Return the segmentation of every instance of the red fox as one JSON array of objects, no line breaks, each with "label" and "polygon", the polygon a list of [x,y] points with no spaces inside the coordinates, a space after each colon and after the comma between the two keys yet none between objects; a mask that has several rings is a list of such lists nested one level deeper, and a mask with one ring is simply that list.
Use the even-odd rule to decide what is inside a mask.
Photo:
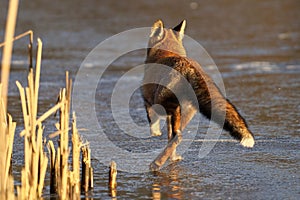
[{"label": "red fox", "polygon": [[[249,129],[244,119],[230,101],[224,97],[211,78],[208,76],[197,62],[187,57],[185,49],[182,43],[186,23],[185,19],[173,29],[168,29],[164,28],[163,22],[159,20],[152,25],[148,46],[142,90],[143,97],[148,119],[150,124],[150,131],[153,136],[161,135],[159,124],[160,115],[166,114],[168,133],[168,144],[164,151],[151,163],[150,168],[157,171],[165,162],[169,158],[174,161],[182,158],[176,154],[176,147],[181,141],[182,137],[181,133],[193,117],[198,110],[201,113],[206,117],[213,120],[226,130],[245,147],[253,147],[255,142],[253,135]],[[188,82],[196,97],[196,103],[186,92],[184,81]],[[160,70],[159,65],[168,66],[169,71],[162,68]],[[175,95],[173,89],[180,93],[180,102],[177,95]],[[160,110],[158,105],[163,106],[164,112]],[[212,112],[216,114],[212,119]],[[175,71],[181,75],[176,75]]]}]

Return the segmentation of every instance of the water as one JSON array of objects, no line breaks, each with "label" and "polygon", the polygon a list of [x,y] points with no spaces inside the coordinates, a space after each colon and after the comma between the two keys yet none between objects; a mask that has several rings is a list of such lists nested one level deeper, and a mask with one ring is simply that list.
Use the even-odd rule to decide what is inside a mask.
[{"label": "water", "polygon": [[[55,104],[59,88],[64,86],[64,74],[67,69],[74,79],[82,62],[89,52],[99,43],[110,36],[129,29],[150,26],[157,18],[162,18],[167,26],[176,26],[183,18],[187,20],[186,34],[198,41],[208,52],[216,63],[224,81],[227,97],[235,104],[247,121],[256,138],[257,142],[253,149],[244,149],[225,132],[209,154],[201,159],[198,155],[209,122],[201,118],[200,128],[194,140],[185,152],[183,161],[169,165],[158,173],[137,173],[119,172],[117,194],[119,199],[167,199],[300,199],[300,159],[299,155],[300,145],[300,102],[300,24],[300,4],[298,0],[278,1],[236,1],[168,1],[161,2],[157,1],[117,1],[101,2],[94,0],[76,1],[20,1],[19,12],[16,33],[20,33],[32,28],[36,36],[41,37],[44,42],[39,111],[43,113]],[[115,61],[98,84],[95,101],[98,119],[109,133],[107,134],[110,140],[120,147],[136,152],[148,151],[149,142],[135,143],[134,137],[122,134],[113,120],[109,107],[112,90],[120,76],[144,60],[144,52],[133,52]],[[22,129],[22,116],[20,110],[18,91],[14,80],[18,80],[25,85],[27,64],[26,49],[27,40],[23,39],[15,43],[9,95],[9,111],[18,125],[14,147],[13,162],[16,184],[19,184],[20,169],[23,164],[23,141],[17,135]],[[107,183],[108,167],[95,158],[93,162],[95,171],[95,187],[90,195],[96,199],[110,199]],[[135,91],[130,101],[130,113],[135,123],[146,127],[146,118],[139,91]],[[151,148],[161,148],[166,142],[166,135],[149,140]],[[7,2],[1,2],[0,11],[0,23],[4,28]],[[56,120],[53,116],[46,124],[46,135],[54,131],[54,124]],[[48,198],[49,187],[46,187],[44,198]],[[107,55],[113,54],[114,49],[107,49]],[[194,131],[186,131],[184,135],[191,135]],[[115,48],[121,47],[127,44],[117,44]],[[3,28],[0,33],[3,39]],[[131,78],[139,78],[139,74]],[[92,146],[92,151],[98,147]],[[87,84],[92,80],[87,79]]]}]

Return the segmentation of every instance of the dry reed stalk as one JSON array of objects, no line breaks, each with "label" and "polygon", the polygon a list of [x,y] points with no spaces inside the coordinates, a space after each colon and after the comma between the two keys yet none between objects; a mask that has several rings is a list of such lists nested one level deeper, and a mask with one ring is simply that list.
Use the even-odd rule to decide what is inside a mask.
[{"label": "dry reed stalk", "polygon": [[87,159],[88,161],[87,151],[86,147],[82,147],[82,170],[81,185],[82,189],[86,192],[88,191],[88,173],[89,175],[88,170],[88,163]]},{"label": "dry reed stalk", "polygon": [[11,43],[24,37],[28,35],[29,35],[28,53],[28,59],[29,65],[29,69],[33,67],[33,52],[32,48],[33,42],[33,31],[31,30],[29,30],[16,36],[11,40],[9,41],[5,41],[1,43],[0,44],[0,48],[4,46],[8,43]]},{"label": "dry reed stalk", "polygon": [[66,100],[65,89],[61,89],[60,92],[59,97],[59,101],[62,105],[60,108],[60,120],[59,125],[57,125],[58,130],[59,134],[59,147],[57,148],[56,155],[55,159],[56,159],[55,163],[56,163],[55,167],[56,171],[56,190],[58,194],[59,198],[66,198],[68,193],[67,189],[68,167],[68,158],[69,154],[68,145],[68,133],[68,124],[66,127],[66,122],[64,121],[68,120],[68,116],[64,116],[66,115]]},{"label": "dry reed stalk", "polygon": [[117,165],[115,161],[111,161],[109,169],[109,179],[108,184],[111,189],[115,189],[117,186]]},{"label": "dry reed stalk", "polygon": [[8,114],[6,112],[4,105],[2,94],[2,84],[0,84],[0,140],[2,144],[3,145],[0,145],[0,178],[0,199],[6,199],[14,197],[13,179],[10,173],[11,166],[12,152],[13,147],[14,135],[16,126],[16,122],[12,122],[12,117]]},{"label": "dry reed stalk", "polygon": [[33,31],[31,30],[29,30],[16,36],[10,41],[7,41],[0,43],[0,48],[6,45],[7,43],[12,42],[13,42],[22,38],[28,35],[29,35],[28,53],[28,59],[29,65],[29,69],[33,67],[33,52],[32,48],[33,42]]},{"label": "dry reed stalk", "polygon": [[82,174],[81,183],[82,187],[85,192],[88,192],[89,189],[93,188],[93,171],[91,164],[91,151],[88,145],[86,145],[81,148],[82,154]]},{"label": "dry reed stalk", "polygon": [[71,92],[68,90],[72,87],[68,84],[72,81],[70,81],[68,75],[68,71],[66,74],[66,89],[62,89],[59,96],[59,102],[63,102],[62,106],[60,109],[60,128],[61,132],[60,137],[60,145],[61,167],[60,165],[61,171],[60,177],[61,183],[61,189],[60,187],[58,193],[60,197],[61,198],[65,198],[70,195],[69,194],[69,188],[67,184],[68,179],[69,175],[68,176],[69,170],[68,170],[69,144],[69,135],[68,137],[69,129],[69,124],[70,102],[70,95],[67,95]]},{"label": "dry reed stalk", "polygon": [[56,157],[55,159],[56,153],[55,148],[53,143],[50,139],[50,141],[48,141],[47,146],[49,154],[50,160],[50,194],[55,194],[56,192],[56,173],[55,169],[56,163]]},{"label": "dry reed stalk", "polygon": [[14,37],[15,27],[18,9],[18,0],[11,0],[9,3],[5,35],[5,39],[4,41],[5,45],[3,49],[2,59],[1,64],[1,75],[0,114],[0,140],[4,144],[0,146],[0,151],[1,155],[0,162],[0,189],[1,199],[5,198],[12,197],[10,193],[14,196],[13,187],[13,182],[12,178],[9,173],[11,166],[12,151],[14,135],[16,124],[17,123],[13,122],[11,116],[7,114],[7,98],[9,79],[10,68],[13,45],[12,37]]},{"label": "dry reed stalk", "polygon": [[73,186],[72,199],[80,199],[80,148],[82,144],[79,136],[77,127],[76,122],[76,117],[75,113],[73,113],[72,132],[72,156],[73,170],[71,178],[71,183],[73,183],[72,186]]},{"label": "dry reed stalk", "polygon": [[111,161],[109,173],[109,186],[111,189],[115,189],[117,185],[116,179],[117,173],[117,166],[115,162],[113,161]]},{"label": "dry reed stalk", "polygon": [[0,195],[1,199],[10,199],[8,200],[19,199],[15,196],[14,189],[14,181],[12,176],[10,174],[7,180],[7,182],[6,195],[4,196]]},{"label": "dry reed stalk", "polygon": [[90,181],[90,188],[94,188],[94,180],[93,176],[94,178],[93,174],[94,176],[94,171],[92,167],[93,166],[90,166],[90,170],[89,173],[90,171],[89,175],[90,179],[89,177]]},{"label": "dry reed stalk", "polygon": [[59,196],[61,192],[60,193],[61,183],[61,168],[60,170],[61,162],[61,158],[60,153],[61,155],[60,147],[58,147],[57,150],[56,159],[55,166],[56,186],[56,191]]},{"label": "dry reed stalk", "polygon": [[24,136],[24,159],[25,165],[23,170],[22,168],[22,187],[18,191],[22,199],[33,199],[42,197],[42,192],[44,185],[44,180],[46,172],[47,167],[48,159],[44,151],[43,136],[43,128],[41,123],[42,121],[37,122],[38,98],[39,93],[40,74],[42,51],[42,41],[38,38],[38,46],[36,63],[35,76],[31,67],[28,77],[28,86],[24,89],[19,82],[16,83],[18,88],[19,88],[22,108],[24,121],[24,126],[25,130],[21,132],[20,135]]},{"label": "dry reed stalk", "polygon": [[66,74],[66,88],[61,90],[59,96],[59,102],[53,107],[42,115],[41,117],[37,118],[38,104],[38,97],[42,49],[42,42],[38,38],[38,46],[35,73],[31,67],[28,77],[28,86],[24,89],[20,83],[16,82],[18,89],[19,87],[22,108],[24,121],[24,130],[19,134],[24,137],[24,149],[25,159],[24,157],[25,166],[22,170],[22,187],[17,189],[19,196],[23,199],[32,199],[41,197],[48,160],[43,150],[42,133],[43,133],[42,122],[59,109],[60,111],[60,119],[57,125],[58,131],[50,135],[51,138],[59,134],[59,146],[56,151],[52,141],[48,141],[48,148],[50,156],[50,172],[51,176],[50,185],[50,193],[58,193],[59,198],[64,199],[68,198],[75,199],[80,199],[80,150],[85,152],[83,157],[87,171],[85,172],[87,186],[85,191],[93,187],[93,170],[91,166],[90,155],[90,149],[84,146],[84,150],[81,149],[82,144],[80,140],[76,124],[76,117],[74,113],[72,127],[73,133],[72,137],[73,147],[73,171],[69,170],[68,158],[70,153],[69,148],[69,122],[72,82],[67,71]]},{"label": "dry reed stalk", "polygon": [[[53,142],[49,141],[48,143],[48,147],[50,154],[51,161],[50,162],[52,167],[51,174],[55,174],[55,176],[52,176],[51,181],[50,188],[51,192],[57,192],[59,198],[64,199],[68,198],[73,199],[80,199],[80,151],[82,144],[78,132],[76,125],[76,118],[75,113],[73,113],[72,130],[72,165],[73,171],[69,170],[69,166],[68,159],[70,151],[69,150],[69,125],[70,105],[71,99],[72,81],[69,77],[68,71],[66,74],[66,88],[60,90],[58,104],[60,104],[60,118],[59,122],[56,126],[58,130],[50,135],[50,138],[54,137],[59,135],[59,145],[55,154]],[[52,169],[56,169],[54,173]]]},{"label": "dry reed stalk", "polygon": [[7,17],[7,21],[5,30],[5,45],[3,49],[2,61],[1,63],[2,67],[1,72],[1,82],[3,85],[2,91],[2,95],[5,112],[6,112],[7,108],[7,97],[9,80],[10,66],[11,62],[11,58],[13,46],[13,40],[15,29],[16,20],[18,11],[18,5],[19,1],[17,0],[10,0],[9,5]]},{"label": "dry reed stalk", "polygon": [[1,43],[0,44],[0,48],[6,45],[7,43],[12,42],[13,42],[22,38],[28,35],[29,35],[29,42],[31,42],[27,45],[31,45],[30,44],[32,45],[33,41],[33,31],[31,30],[29,30],[16,36],[11,40],[9,41],[5,41]]},{"label": "dry reed stalk", "polygon": [[109,173],[109,184],[110,194],[112,198],[116,198],[117,194],[117,189],[116,191],[117,183],[116,179],[117,175],[117,166],[115,162],[113,161],[111,161]]}]

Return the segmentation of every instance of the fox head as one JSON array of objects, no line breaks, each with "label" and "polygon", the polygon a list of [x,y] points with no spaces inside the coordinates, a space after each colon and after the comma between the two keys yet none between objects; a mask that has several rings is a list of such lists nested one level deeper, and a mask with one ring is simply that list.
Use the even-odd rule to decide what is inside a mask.
[{"label": "fox head", "polygon": [[155,57],[160,55],[157,54],[158,50],[160,52],[165,51],[163,52],[168,52],[172,54],[174,54],[185,57],[186,56],[186,52],[184,47],[183,46],[182,41],[184,36],[184,32],[186,25],[186,21],[184,20],[179,24],[172,29],[166,28],[165,29],[163,23],[160,19],[153,24],[153,25],[151,29],[150,37],[148,45],[148,51],[147,56],[149,61],[149,58],[155,56]]}]

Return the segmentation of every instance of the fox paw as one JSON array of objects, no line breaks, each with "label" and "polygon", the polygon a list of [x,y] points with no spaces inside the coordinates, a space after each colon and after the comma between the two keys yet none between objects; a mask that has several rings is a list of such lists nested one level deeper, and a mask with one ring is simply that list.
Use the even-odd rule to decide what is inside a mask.
[{"label": "fox paw", "polygon": [[150,165],[149,167],[150,171],[155,172],[159,171],[160,167],[160,166],[155,163],[155,161],[153,161]]},{"label": "fox paw", "polygon": [[162,135],[161,131],[154,131],[156,132],[152,131],[151,132],[151,136],[161,136]]},{"label": "fox paw", "polygon": [[174,162],[180,161],[183,160],[183,157],[177,154],[173,155],[170,157],[170,159],[173,163]]},{"label": "fox paw", "polygon": [[151,124],[150,128],[151,136],[161,136],[162,134],[161,130],[160,129],[159,120],[158,123],[156,122],[152,124]]},{"label": "fox paw", "polygon": [[252,148],[254,146],[255,142],[253,137],[251,136],[252,137],[248,137],[242,138],[242,140],[240,142],[241,145],[248,148]]}]

